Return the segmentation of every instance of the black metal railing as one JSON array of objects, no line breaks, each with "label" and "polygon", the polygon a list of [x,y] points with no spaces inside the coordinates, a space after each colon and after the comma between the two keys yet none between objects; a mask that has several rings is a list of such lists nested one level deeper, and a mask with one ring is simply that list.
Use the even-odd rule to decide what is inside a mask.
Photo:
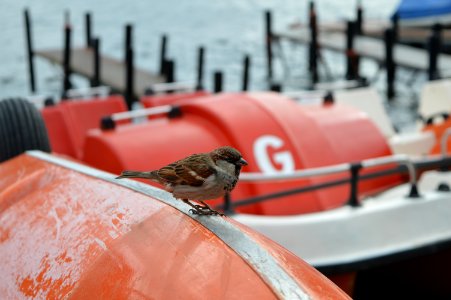
[{"label": "black metal railing", "polygon": [[[235,208],[277,199],[298,194],[339,186],[346,184],[350,184],[349,199],[344,205],[359,206],[358,195],[359,195],[358,188],[360,182],[368,180],[397,174],[400,175],[405,175],[409,173],[407,165],[400,165],[382,170],[374,171],[361,174],[362,164],[359,163],[350,164],[349,173],[351,175],[339,179],[331,180],[316,184],[283,190],[238,200],[232,202],[230,194],[225,196],[223,204],[216,206],[216,209],[220,209],[225,211],[229,214],[233,213]],[[433,170],[441,170],[448,169],[451,165],[451,157],[441,157],[439,158],[432,158],[419,161],[413,163],[415,169],[420,171]],[[416,181],[411,182],[411,186],[410,191],[407,197],[412,198],[416,198],[420,196]]]}]

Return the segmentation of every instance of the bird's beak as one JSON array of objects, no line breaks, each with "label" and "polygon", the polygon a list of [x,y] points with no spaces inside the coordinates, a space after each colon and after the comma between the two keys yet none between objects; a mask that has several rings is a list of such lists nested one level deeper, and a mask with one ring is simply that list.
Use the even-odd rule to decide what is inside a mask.
[{"label": "bird's beak", "polygon": [[242,158],[236,163],[241,166],[245,166],[248,165],[247,161]]}]

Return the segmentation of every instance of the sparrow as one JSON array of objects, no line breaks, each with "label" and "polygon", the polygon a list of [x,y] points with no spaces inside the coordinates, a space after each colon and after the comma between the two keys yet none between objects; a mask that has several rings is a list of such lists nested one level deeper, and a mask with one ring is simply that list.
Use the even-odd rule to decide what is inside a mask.
[{"label": "sparrow", "polygon": [[[141,178],[148,179],[163,185],[164,189],[172,194],[176,199],[180,199],[187,204],[191,206],[190,212],[199,215],[224,215],[212,209],[204,200],[212,199],[224,196],[227,193],[232,191],[237,183],[242,166],[246,166],[247,162],[243,158],[239,151],[232,147],[228,146],[224,146],[207,153],[193,154],[180,160],[176,161],[156,170],[146,172],[134,171],[124,171],[115,179],[128,178]],[[204,206],[192,204],[189,200],[196,200]]]}]

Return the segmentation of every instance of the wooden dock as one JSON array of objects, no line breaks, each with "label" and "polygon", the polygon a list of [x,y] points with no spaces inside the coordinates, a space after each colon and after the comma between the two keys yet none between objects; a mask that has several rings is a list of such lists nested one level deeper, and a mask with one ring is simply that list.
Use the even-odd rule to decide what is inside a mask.
[{"label": "wooden dock", "polygon": [[[430,28],[422,27],[404,26],[400,25],[398,28],[398,40],[402,43],[416,43],[420,44],[425,43],[432,33]],[[362,31],[365,36],[373,37],[382,39],[384,35],[384,30],[393,26],[391,20],[385,19],[368,19],[363,22],[362,27]],[[342,21],[331,21],[329,22],[321,22],[318,26],[320,32],[333,32],[346,33],[346,22]],[[451,30],[443,30],[441,34],[445,44],[451,40]],[[298,27],[307,29],[307,25],[298,23],[293,25]]]},{"label": "wooden dock", "polygon": [[[395,44],[393,49],[394,53],[394,61],[396,65],[410,69],[422,71],[427,71],[429,67],[429,55],[427,51],[410,46],[399,44]],[[385,45],[383,40],[377,38],[364,36],[355,36],[354,41],[354,49],[355,53],[363,57],[370,58],[382,64],[385,60]],[[328,49],[340,52],[346,52],[346,35],[338,31],[321,31],[318,36],[318,43],[320,48]],[[286,39],[295,42],[306,44],[310,43],[310,34],[307,28],[295,28],[282,32],[274,32],[273,37],[277,39]],[[438,72],[450,74],[451,69],[451,55],[443,54],[439,54]]]},{"label": "wooden dock", "polygon": [[[106,85],[119,92],[124,92],[126,88],[126,70],[124,62],[107,56],[101,56],[100,60],[101,68],[100,75],[101,84]],[[93,49],[89,48],[75,48],[71,50],[71,68],[72,72],[76,73],[88,78],[93,78],[94,74],[94,56]],[[135,67],[134,72],[134,91],[136,97],[141,97],[147,88],[154,84],[166,82],[163,76],[153,74],[147,71]],[[48,60],[53,63],[63,65],[63,49],[51,49],[49,50],[39,50],[34,52],[36,55]]]}]

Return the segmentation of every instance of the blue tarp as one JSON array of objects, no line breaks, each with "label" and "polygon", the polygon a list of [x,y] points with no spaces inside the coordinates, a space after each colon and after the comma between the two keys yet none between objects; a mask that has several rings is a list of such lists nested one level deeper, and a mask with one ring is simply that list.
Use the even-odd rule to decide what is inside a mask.
[{"label": "blue tarp", "polygon": [[402,0],[398,7],[396,12],[399,16],[399,20],[412,20],[420,18],[429,17],[440,16],[444,15],[451,14],[451,0]]}]

